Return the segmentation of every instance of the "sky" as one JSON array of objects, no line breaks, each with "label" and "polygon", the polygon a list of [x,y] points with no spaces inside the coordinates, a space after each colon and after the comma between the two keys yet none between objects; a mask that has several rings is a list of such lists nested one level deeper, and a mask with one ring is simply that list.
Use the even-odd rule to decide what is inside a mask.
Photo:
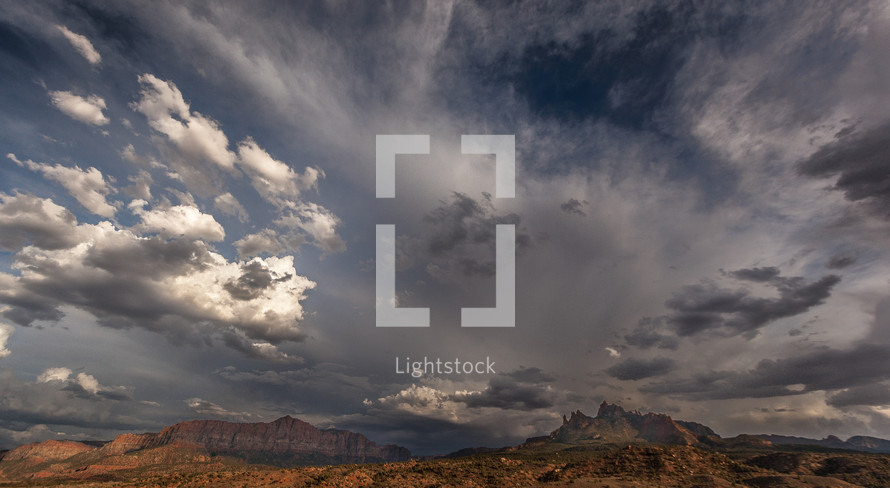
[{"label": "sky", "polygon": [[[316,425],[358,431],[379,443],[398,443],[418,454],[443,453],[470,446],[505,446],[551,432],[574,409],[592,415],[602,400],[706,424],[720,434],[770,433],[813,437],[863,435],[890,438],[890,9],[885,2],[209,2],[51,1],[0,4],[0,448],[49,439],[110,439],[123,432],[146,432],[195,417],[259,423],[290,414]],[[430,327],[377,327],[375,319],[375,227],[395,224],[397,306],[430,308]],[[461,308],[496,307],[496,225],[515,226],[515,327],[461,327]],[[429,154],[396,156],[395,198],[376,199],[376,135],[429,135]],[[461,135],[514,135],[515,198],[495,193],[495,156],[462,154]],[[424,357],[494,362],[495,373],[400,375],[395,362]]]}]

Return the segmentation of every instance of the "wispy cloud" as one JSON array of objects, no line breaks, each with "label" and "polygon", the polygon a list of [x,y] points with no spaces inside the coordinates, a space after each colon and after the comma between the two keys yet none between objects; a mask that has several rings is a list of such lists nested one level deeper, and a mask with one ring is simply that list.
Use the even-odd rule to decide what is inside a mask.
[{"label": "wispy cloud", "polygon": [[57,30],[66,38],[77,51],[82,56],[93,66],[98,66],[101,62],[102,58],[99,52],[95,49],[93,45],[87,37],[73,32],[63,25],[56,25]]}]

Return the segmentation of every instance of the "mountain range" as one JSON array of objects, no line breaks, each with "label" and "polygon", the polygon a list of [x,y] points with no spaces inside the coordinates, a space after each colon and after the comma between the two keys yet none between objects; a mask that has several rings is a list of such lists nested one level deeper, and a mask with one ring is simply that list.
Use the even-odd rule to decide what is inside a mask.
[{"label": "mountain range", "polygon": [[530,438],[522,446],[529,447],[553,444],[580,445],[603,444],[625,444],[648,443],[684,445],[715,449],[752,448],[764,448],[787,445],[849,450],[876,453],[890,453],[890,440],[864,436],[853,436],[845,441],[831,435],[823,439],[817,439],[769,434],[748,435],[744,434],[724,439],[709,427],[695,422],[676,420],[663,413],[641,413],[637,411],[627,411],[620,406],[603,401],[595,417],[589,417],[578,410],[563,418],[563,425],[546,436]]},{"label": "mountain range", "polygon": [[[201,465],[210,471],[236,463],[283,466],[418,462],[407,449],[394,445],[378,445],[361,434],[337,429],[319,429],[301,420],[286,416],[269,423],[239,423],[214,420],[193,420],[169,426],[156,433],[123,434],[108,442],[53,440],[23,445],[10,451],[0,451],[0,482],[45,478],[94,478],[153,466],[162,472]],[[562,424],[548,435],[530,438],[520,445],[498,449],[484,448],[468,448],[439,458],[451,459],[458,458],[567,452],[613,452],[628,449],[660,449],[670,446],[693,451],[658,451],[660,456],[674,455],[669,452],[682,452],[695,457],[699,453],[756,453],[760,463],[787,464],[787,452],[816,453],[836,453],[840,450],[890,454],[890,440],[855,435],[845,441],[831,435],[822,440],[776,435],[742,435],[723,439],[712,429],[699,423],[676,420],[665,414],[628,411],[617,405],[603,402],[594,418],[578,410],[563,418]],[[634,450],[620,456],[635,456]],[[437,462],[432,457],[422,462]]]},{"label": "mountain range", "polygon": [[361,434],[337,429],[321,430],[301,420],[286,416],[269,423],[239,423],[215,420],[198,420],[183,422],[164,428],[159,433],[121,434],[109,443],[94,443],[52,440],[24,445],[0,455],[0,474],[4,466],[14,461],[24,461],[41,463],[46,461],[91,460],[165,448],[169,450],[183,449],[212,456],[226,455],[261,463],[284,464],[333,464],[402,461],[411,459],[411,452],[397,445],[379,446]]}]

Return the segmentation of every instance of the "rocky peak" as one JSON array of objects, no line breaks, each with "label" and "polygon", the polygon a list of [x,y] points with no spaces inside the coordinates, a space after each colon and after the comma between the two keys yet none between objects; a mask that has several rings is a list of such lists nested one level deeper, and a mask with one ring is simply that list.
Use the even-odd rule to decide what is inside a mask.
[{"label": "rocky peak", "polygon": [[563,416],[563,424],[544,439],[536,440],[536,442],[558,442],[567,444],[598,442],[614,443],[635,442],[648,442],[668,444],[693,445],[699,441],[699,437],[706,437],[714,432],[708,427],[697,424],[691,424],[695,429],[695,433],[666,414],[656,413],[641,414],[638,410],[628,411],[618,405],[604,401],[599,407],[596,417],[588,417],[579,410],[572,412],[569,417]]},{"label": "rocky peak", "polygon": [[600,405],[597,413],[596,418],[617,418],[624,417],[627,413],[622,407],[616,404],[610,404],[604,400]]}]

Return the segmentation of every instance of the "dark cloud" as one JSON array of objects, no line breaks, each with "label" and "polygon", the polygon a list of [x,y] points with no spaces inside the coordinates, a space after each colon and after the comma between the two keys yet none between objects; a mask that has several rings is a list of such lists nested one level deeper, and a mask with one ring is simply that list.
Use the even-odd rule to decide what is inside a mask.
[{"label": "dark cloud", "polygon": [[632,332],[624,336],[624,338],[628,345],[635,346],[644,349],[655,347],[662,349],[676,350],[679,345],[679,339],[673,335],[660,333],[660,330],[667,330],[663,317],[651,318],[653,317],[645,317],[639,321],[637,325]]},{"label": "dark cloud", "polygon": [[[224,285],[224,289],[228,292],[235,298],[241,300],[251,300],[257,297],[277,280],[282,280],[279,278],[273,278],[272,274],[260,261],[252,261],[241,266],[242,274],[237,280],[229,281]],[[284,280],[289,279],[290,275],[285,275]]]},{"label": "dark cloud", "polygon": [[34,294],[28,293],[11,293],[5,290],[0,290],[0,302],[10,305],[8,309],[3,311],[1,315],[5,318],[18,325],[25,326],[29,326],[38,321],[56,322],[60,320],[64,317],[64,313],[58,309],[59,304],[53,300],[49,300]]},{"label": "dark cloud", "polygon": [[361,432],[379,444],[394,443],[407,447],[416,455],[444,454],[471,446],[500,447],[517,444],[524,441],[529,435],[516,434],[518,427],[534,426],[533,435],[542,435],[552,430],[554,425],[558,425],[558,420],[547,414],[536,414],[525,411],[517,412],[513,415],[508,410],[495,415],[486,415],[470,421],[460,422],[442,418],[434,418],[409,411],[371,408],[365,414],[348,416],[338,419],[332,426],[338,428]]},{"label": "dark cloud", "polygon": [[537,368],[524,368],[512,372],[496,376],[489,381],[489,385],[480,392],[463,395],[455,395],[455,401],[464,402],[469,408],[490,407],[517,410],[532,410],[554,406],[553,393],[546,387],[553,382],[554,378]]},{"label": "dark cloud", "polygon": [[169,274],[201,269],[213,261],[207,247],[202,242],[183,239],[165,239],[155,236],[145,238],[128,240],[120,239],[113,242],[99,242],[88,250],[83,259],[83,264],[107,271],[117,277],[144,277],[159,279]]},{"label": "dark cloud", "polygon": [[[137,218],[123,207],[101,236],[79,237],[74,214],[22,198],[22,210],[0,215],[0,238],[6,270],[0,277],[0,310],[10,322],[39,325],[77,307],[64,324],[98,338],[93,348],[70,347],[60,354],[75,364],[92,352],[121,378],[110,345],[152,337],[139,331],[95,329],[90,313],[104,326],[154,330],[177,342],[220,343],[235,351],[167,349],[165,341],[145,342],[139,388],[150,384],[156,401],[176,407],[181,418],[273,408],[324,418],[384,440],[429,450],[515,443],[559,425],[545,414],[577,407],[562,387],[576,387],[590,396],[635,397],[641,384],[672,383],[693,395],[790,395],[778,367],[803,368],[795,363],[697,375],[707,364],[682,361],[666,376],[593,388],[582,372],[618,364],[601,350],[608,344],[628,357],[649,357],[680,348],[683,334],[734,365],[747,358],[799,356],[806,342],[780,334],[768,349],[749,343],[711,341],[714,336],[753,333],[782,317],[818,312],[824,317],[841,316],[852,303],[870,307],[878,295],[874,266],[846,273],[850,294],[835,307],[833,278],[812,274],[786,279],[773,267],[738,270],[718,278],[740,282],[680,290],[661,315],[641,320],[637,307],[663,295],[666,280],[695,285],[699,270],[719,268],[753,251],[758,262],[789,262],[789,248],[837,249],[858,236],[827,229],[812,242],[817,215],[836,214],[834,199],[806,205],[819,194],[777,165],[838,128],[836,115],[874,121],[887,86],[864,97],[847,88],[885,70],[885,29],[863,3],[738,5],[566,3],[558,6],[477,2],[400,4],[395,10],[299,3],[269,10],[248,4],[209,8],[171,3],[111,3],[61,9],[24,3],[1,9],[5,53],[2,132],[5,150],[41,160],[94,165],[127,189],[119,197],[143,198],[153,209],[165,193],[217,216],[226,238],[211,246],[183,238],[127,238]],[[424,129],[436,146],[457,145],[457,129],[517,135],[517,197],[506,212],[498,200],[476,194],[448,196],[411,237],[399,225],[399,288],[407,289],[402,306],[430,306],[434,325],[427,330],[373,332],[373,273],[359,274],[357,263],[373,258],[373,223],[384,223],[373,207],[373,133],[399,133],[409,127]],[[530,364],[558,371],[561,385],[533,367],[481,380],[424,378],[416,383],[453,388],[442,397],[384,408],[376,399],[404,392],[406,379],[392,379],[391,354],[447,353],[458,346],[490,353],[505,364]],[[457,325],[459,306],[486,306],[494,269],[494,227],[498,222],[518,225],[517,330],[461,331]],[[115,392],[43,384],[34,388],[59,390],[26,404],[37,415],[21,422],[48,422],[63,415],[132,428],[151,414]],[[234,253],[288,257],[305,241],[344,253],[317,263],[313,248],[303,245],[295,268],[320,282],[305,318],[277,313],[274,305],[302,300],[302,290],[276,295],[273,268],[234,261]],[[320,209],[287,206],[288,226],[275,220],[283,210],[269,201],[269,188],[304,163],[322,165],[327,177],[317,196],[343,219],[344,239],[331,233],[340,222]],[[159,57],[167,61],[159,78],[180,90],[187,108],[171,112],[165,123],[193,125],[174,137],[149,124],[162,120],[129,106],[140,98],[136,74],[155,72]],[[222,152],[234,152],[248,133],[281,165],[257,164],[247,180],[238,161],[231,172],[186,156],[207,148],[193,129],[203,121]],[[100,95],[113,119],[103,136],[61,114],[47,100],[48,89]],[[59,327],[18,332],[5,362],[28,373],[58,351],[35,342],[66,343]],[[447,194],[446,165],[416,172],[396,203],[407,215],[437,207],[418,203]],[[57,184],[8,164],[0,168],[2,192],[21,188],[74,205]],[[57,35],[46,36],[59,23],[87,36],[103,55],[102,78]],[[814,173],[838,180],[837,189],[881,195],[880,187],[844,178],[857,167],[833,164]],[[851,264],[798,254],[794,269],[851,269]],[[244,309],[263,296],[271,309],[257,308],[254,321],[225,314]],[[306,336],[314,340],[281,348],[306,357],[307,367],[271,345]],[[864,237],[860,245],[877,264],[885,247]],[[649,373],[627,360],[614,372],[631,378]],[[3,384],[0,403],[29,395]],[[648,351],[638,354],[614,342],[618,326],[628,345]],[[838,133],[838,147],[858,137],[849,127]],[[551,240],[532,253],[527,246],[546,231]],[[748,404],[725,411],[727,418],[744,419]],[[38,249],[81,252],[18,254],[27,244]],[[97,222],[76,205],[71,207],[82,223]],[[218,193],[231,196],[227,206],[212,206]],[[480,390],[457,402],[453,390]],[[477,173],[453,173],[458,184]],[[841,334],[822,334],[825,340],[842,341]],[[867,52],[876,35],[877,55]],[[823,333],[816,322],[805,332]],[[886,194],[860,201],[886,201]],[[803,401],[821,405],[821,395]]]},{"label": "dark cloud", "polygon": [[565,202],[560,205],[560,209],[565,212],[571,214],[582,216],[586,216],[586,214],[583,210],[583,207],[589,203],[586,200],[582,202],[574,198],[570,198],[567,202]]},{"label": "dark cloud", "polygon": [[621,362],[607,369],[606,373],[615,378],[622,380],[638,380],[663,375],[669,373],[675,369],[675,362],[668,358],[659,357],[651,359],[629,359]]},{"label": "dark cloud", "polygon": [[[890,379],[890,344],[860,344],[846,350],[824,348],[806,354],[780,359],[763,360],[753,369],[745,371],[715,371],[677,380],[671,379],[649,384],[640,389],[644,392],[690,397],[697,400],[739,398],[757,398],[796,395],[813,391],[825,390],[829,391],[870,385]],[[843,402],[846,395],[842,394],[837,402]],[[854,391],[849,397],[859,395],[860,391]]]},{"label": "dark cloud", "polygon": [[664,319],[681,336],[691,336],[707,331],[719,330],[732,334],[749,334],[778,319],[798,315],[824,303],[829,296],[833,287],[841,281],[838,275],[828,275],[809,283],[803,277],[780,277],[774,268],[756,268],[729,272],[731,276],[765,283],[779,291],[777,298],[762,298],[754,296],[746,289],[725,289],[712,284],[686,286],[664,304],[673,312]]},{"label": "dark cloud", "polygon": [[7,195],[0,192],[0,250],[16,251],[28,244],[47,250],[66,249],[78,243],[78,237],[76,231],[77,220],[70,211],[47,200],[27,194]]},{"label": "dark cloud", "polygon": [[890,405],[890,386],[884,383],[877,383],[858,386],[840,391],[828,397],[826,403],[832,406],[841,408],[842,407],[863,405],[870,406],[885,406]]},{"label": "dark cloud", "polygon": [[859,257],[855,250],[850,252],[841,252],[831,256],[825,266],[830,269],[842,269],[850,266],[856,263]]},{"label": "dark cloud", "polygon": [[74,428],[79,432],[109,429],[131,430],[136,429],[155,429],[163,425],[166,420],[159,421],[160,410],[133,400],[129,389],[96,385],[89,389],[74,379],[43,382],[28,382],[17,376],[8,368],[0,368],[0,411],[0,446],[12,447],[22,442],[5,437],[3,429],[25,436],[27,427],[38,424],[51,426],[55,430]]},{"label": "dark cloud", "polygon": [[779,269],[775,267],[755,267],[757,268],[743,269],[730,272],[727,274],[736,279],[745,281],[764,282],[771,281],[779,276],[781,273]]},{"label": "dark cloud", "polygon": [[890,122],[863,133],[843,135],[837,140],[821,148],[799,165],[799,171],[805,175],[815,177],[826,177],[837,176],[834,188],[843,192],[847,199],[854,202],[869,200],[873,203],[872,209],[879,215],[890,219],[890,173],[887,169],[890,158]]},{"label": "dark cloud", "polygon": [[495,264],[494,257],[496,226],[500,224],[511,224],[516,226],[516,253],[518,258],[532,245],[532,238],[520,228],[521,218],[517,213],[499,214],[493,205],[491,195],[485,192],[479,200],[458,192],[453,192],[450,201],[442,201],[439,206],[424,217],[427,227],[422,236],[417,238],[403,238],[399,240],[399,269],[406,269],[424,262],[426,273],[439,280],[446,281],[468,276],[495,276]]}]

